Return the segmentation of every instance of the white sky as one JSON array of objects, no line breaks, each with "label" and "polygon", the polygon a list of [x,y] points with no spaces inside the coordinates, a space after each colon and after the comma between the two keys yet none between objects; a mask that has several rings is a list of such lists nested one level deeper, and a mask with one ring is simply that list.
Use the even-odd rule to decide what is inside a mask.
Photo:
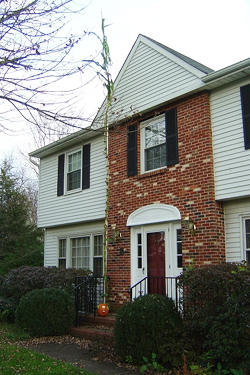
[{"label": "white sky", "polygon": [[[139,34],[143,34],[215,70],[220,69],[242,60],[250,57],[250,45],[249,41],[250,31],[250,0],[138,0],[92,0],[86,8],[83,17],[79,22],[79,28],[83,30],[92,30],[101,36],[101,14],[106,20],[106,24],[111,24],[106,30],[113,64],[112,69],[113,78],[117,75],[136,39]],[[32,142],[24,131],[16,136],[6,136],[0,132],[0,160],[7,154],[19,147],[27,152],[36,149]],[[101,96],[103,89],[98,83],[95,88],[94,99],[90,95],[86,95],[85,107],[92,106],[96,111],[102,102]],[[86,45],[86,50],[83,57],[89,54],[95,54],[91,40]]]}]

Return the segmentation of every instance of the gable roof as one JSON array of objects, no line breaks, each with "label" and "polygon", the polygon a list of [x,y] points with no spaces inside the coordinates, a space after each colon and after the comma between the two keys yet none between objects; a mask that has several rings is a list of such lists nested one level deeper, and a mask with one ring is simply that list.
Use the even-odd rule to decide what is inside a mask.
[{"label": "gable roof", "polygon": [[195,67],[206,74],[214,72],[215,71],[206,66],[184,55],[162,44],[146,36],[143,37],[148,38],[146,39],[150,40],[158,45],[167,51],[171,53],[176,56],[185,61],[189,64]]},{"label": "gable roof", "polygon": [[[140,34],[133,46],[118,75],[114,83],[114,95],[115,99],[109,112],[109,123],[115,123],[140,113],[146,112],[177,98],[189,93],[193,92],[205,85],[201,78],[206,74],[213,72],[211,69],[157,42],[152,39]],[[106,102],[104,101],[94,121],[94,126],[101,126]]]}]

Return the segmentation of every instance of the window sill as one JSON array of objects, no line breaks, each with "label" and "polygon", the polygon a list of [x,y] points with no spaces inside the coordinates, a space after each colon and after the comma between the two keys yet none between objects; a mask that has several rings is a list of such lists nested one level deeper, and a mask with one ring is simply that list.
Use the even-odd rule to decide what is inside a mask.
[{"label": "window sill", "polygon": [[138,179],[140,179],[153,176],[166,173],[167,167],[163,167],[165,168],[161,168],[156,170],[145,172],[143,174],[139,174],[138,177]]}]

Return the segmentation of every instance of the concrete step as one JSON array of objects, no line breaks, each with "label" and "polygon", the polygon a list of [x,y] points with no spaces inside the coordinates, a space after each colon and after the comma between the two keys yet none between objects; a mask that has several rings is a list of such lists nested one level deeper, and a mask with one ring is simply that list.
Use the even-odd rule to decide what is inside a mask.
[{"label": "concrete step", "polygon": [[115,323],[116,315],[114,314],[109,314],[105,317],[96,315],[95,317],[93,314],[85,317],[84,316],[80,324],[81,325],[94,326],[98,326],[113,327]]},{"label": "concrete step", "polygon": [[74,337],[83,338],[88,340],[97,341],[108,345],[112,345],[113,341],[113,328],[115,323],[116,315],[114,314],[108,314],[106,317],[90,315],[83,318],[79,326],[77,327],[72,327],[70,333]]},{"label": "concrete step", "polygon": [[113,330],[107,327],[97,327],[82,325],[83,326],[73,327],[71,328],[70,333],[73,337],[83,338],[87,340],[95,341],[99,341],[100,343],[108,345],[112,345],[113,343]]}]

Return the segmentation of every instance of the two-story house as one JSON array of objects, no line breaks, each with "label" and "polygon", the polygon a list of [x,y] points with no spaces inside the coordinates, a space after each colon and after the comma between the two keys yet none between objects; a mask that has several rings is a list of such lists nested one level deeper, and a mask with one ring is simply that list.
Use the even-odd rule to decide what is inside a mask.
[{"label": "two-story house", "polygon": [[105,208],[105,181],[106,175],[103,140],[102,135],[90,129],[86,129],[77,132],[31,153],[31,157],[40,158],[39,198],[38,215],[38,226],[44,229],[44,266],[72,267],[90,269],[98,276],[103,276],[103,239]]},{"label": "two-story house", "polygon": [[[110,182],[109,190],[107,274],[110,278],[109,301],[116,308],[129,299],[128,289],[145,278],[145,282],[141,288],[132,290],[133,297],[143,293],[166,293],[169,286],[168,277],[175,277],[191,263],[196,267],[228,261],[247,259],[250,246],[250,205],[247,198],[249,145],[250,139],[248,127],[250,84],[249,71],[250,59],[215,72],[201,64],[147,37],[139,35],[116,79],[113,105],[109,113],[109,150]],[[38,225],[45,228],[45,265],[88,268],[98,275],[103,274],[102,242],[105,202],[105,182],[106,176],[103,137],[93,130],[96,126],[94,121],[92,127],[74,134],[30,154],[41,159]],[[99,125],[105,108],[105,102],[97,115]]]}]

